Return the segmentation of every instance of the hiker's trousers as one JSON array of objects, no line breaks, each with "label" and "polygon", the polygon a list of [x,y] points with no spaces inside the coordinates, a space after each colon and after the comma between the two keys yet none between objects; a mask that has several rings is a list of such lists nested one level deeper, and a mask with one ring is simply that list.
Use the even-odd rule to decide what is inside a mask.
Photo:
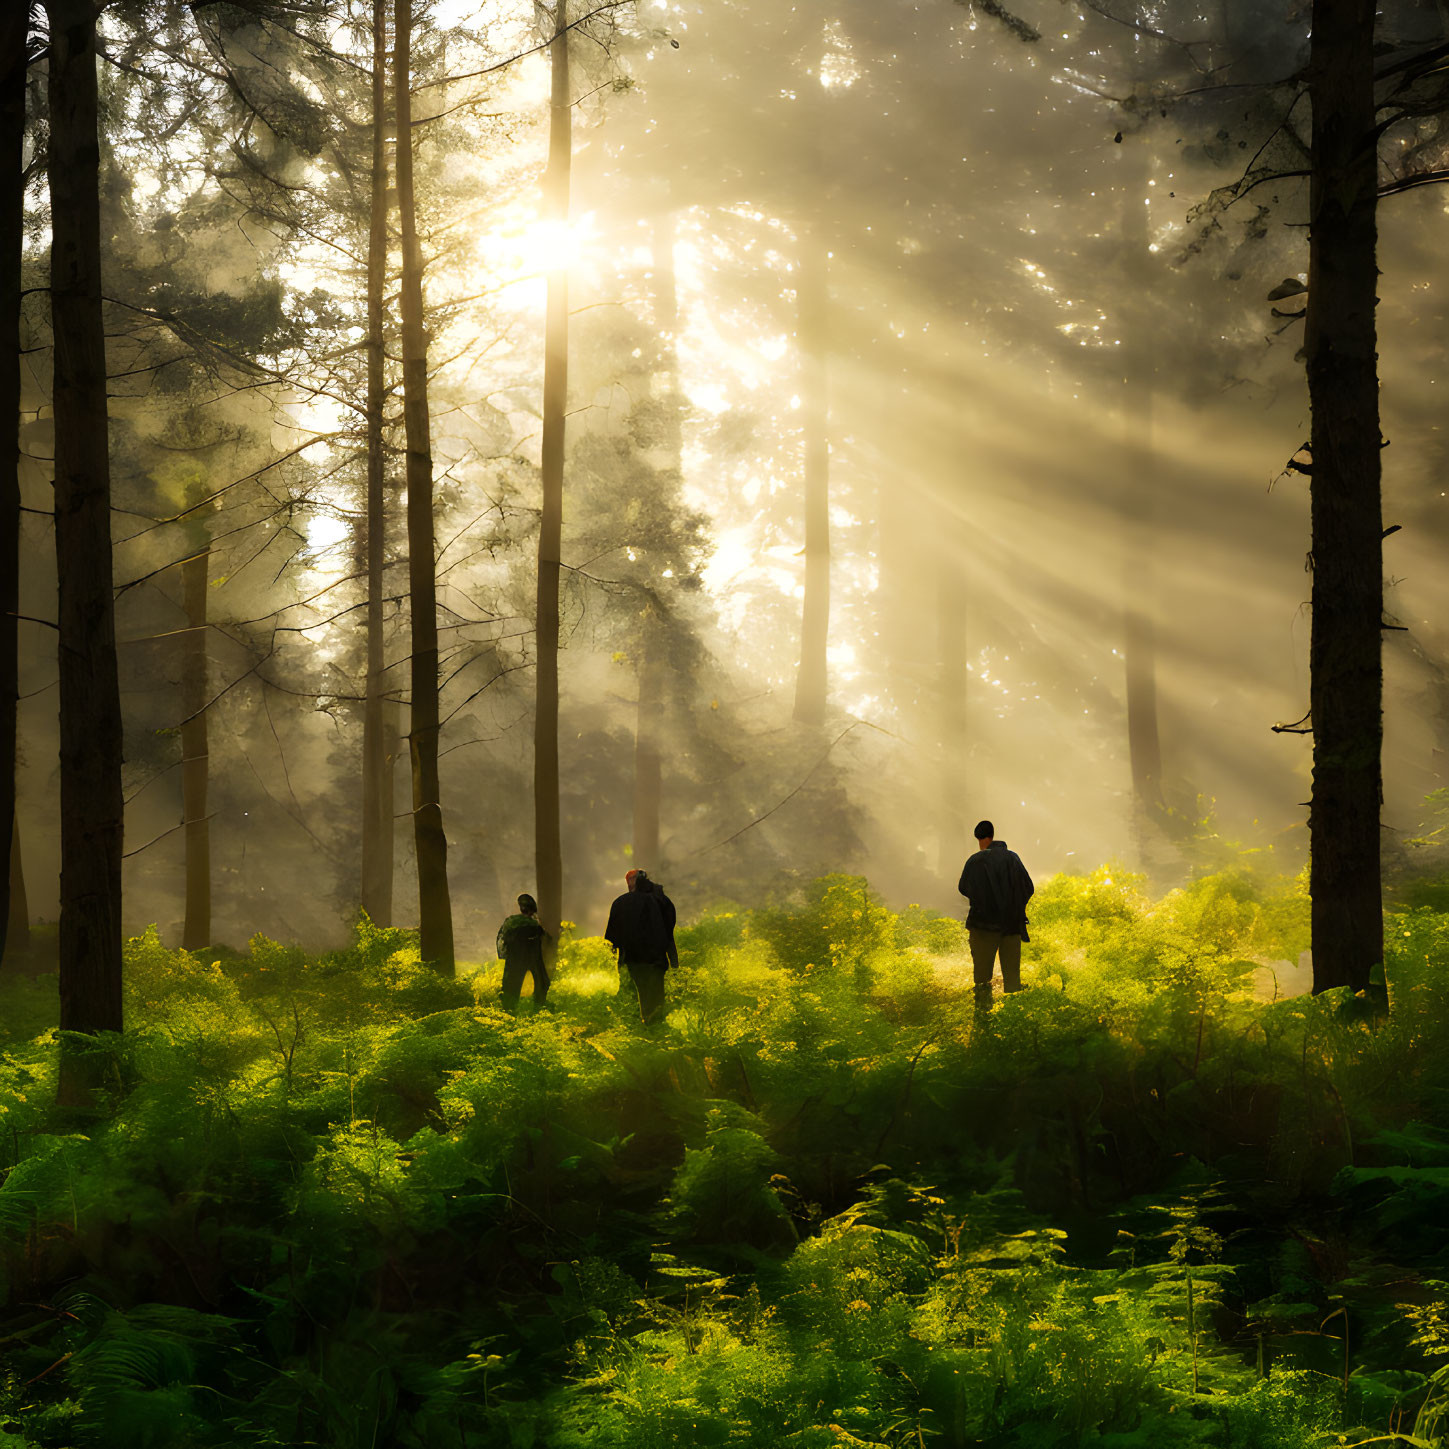
[{"label": "hiker's trousers", "polygon": [[1020,935],[969,927],[968,932],[976,995],[979,1004],[989,1005],[996,960],[999,956],[1004,990],[1009,993],[1022,990],[1020,973],[1022,940]]}]

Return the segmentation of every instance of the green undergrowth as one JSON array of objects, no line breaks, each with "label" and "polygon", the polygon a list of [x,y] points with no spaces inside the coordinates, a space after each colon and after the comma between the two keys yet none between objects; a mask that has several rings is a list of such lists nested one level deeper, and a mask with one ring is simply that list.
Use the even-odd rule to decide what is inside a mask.
[{"label": "green undergrowth", "polygon": [[681,931],[667,1021],[647,1030],[631,1018],[601,940],[565,939],[548,1010],[499,1010],[497,961],[444,980],[419,961],[414,935],[361,922],[348,949],[318,956],[257,936],[244,952],[175,952],[149,931],[126,950],[126,1035],[95,1040],[94,1109],[57,1112],[53,977],[0,981],[0,1265],[8,1306],[0,1331],[0,1445],[215,1446],[935,1445],[1268,1446],[1374,1442],[1438,1444],[1449,1412],[1449,915],[1417,905],[1386,917],[1388,1015],[1345,993],[1282,995],[1308,934],[1302,884],[1220,873],[1153,901],[1132,876],[1107,868],[1048,881],[1034,900],[1023,991],[977,1014],[963,927],[920,907],[888,910],[859,878],[831,876],[766,909],[715,908]]}]

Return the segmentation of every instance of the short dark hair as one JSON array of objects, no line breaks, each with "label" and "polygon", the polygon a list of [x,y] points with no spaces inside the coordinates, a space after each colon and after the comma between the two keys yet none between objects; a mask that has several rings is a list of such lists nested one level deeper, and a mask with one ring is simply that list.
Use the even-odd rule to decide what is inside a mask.
[{"label": "short dark hair", "polygon": [[517,903],[520,910],[525,914],[536,914],[538,910],[537,904],[534,898],[530,894],[520,894],[517,898]]},{"label": "short dark hair", "polygon": [[989,820],[982,820],[975,827],[974,836],[978,841],[989,838],[994,839],[995,835],[994,824]]}]

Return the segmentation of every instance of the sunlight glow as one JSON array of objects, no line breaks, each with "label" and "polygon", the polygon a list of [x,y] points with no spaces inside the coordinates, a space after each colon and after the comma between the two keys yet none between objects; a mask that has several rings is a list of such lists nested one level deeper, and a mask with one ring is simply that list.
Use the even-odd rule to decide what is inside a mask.
[{"label": "sunlight glow", "polygon": [[[298,398],[291,401],[278,419],[279,426],[289,431],[293,429],[320,437],[340,431],[343,423],[344,407],[339,400],[320,394],[307,398]],[[295,447],[298,439],[292,437],[285,446]]]},{"label": "sunlight glow", "polygon": [[708,562],[702,571],[706,586],[713,592],[719,592],[739,574],[754,563],[754,555],[748,541],[749,530],[745,528],[736,528],[720,535],[716,540],[714,549]]},{"label": "sunlight glow", "polygon": [[832,20],[825,23],[823,37],[827,48],[821,62],[819,73],[820,84],[826,88],[849,88],[861,74],[861,68],[850,52],[851,46],[846,32],[839,21]]},{"label": "sunlight glow", "polygon": [[726,390],[721,383],[699,383],[691,382],[686,389],[687,396],[692,405],[708,413],[717,415],[726,411],[730,405]]},{"label": "sunlight glow", "polygon": [[307,547],[311,553],[323,553],[344,543],[351,535],[351,527],[345,518],[329,510],[323,509],[312,512],[308,518],[306,526]]},{"label": "sunlight glow", "polygon": [[520,256],[523,269],[529,274],[548,273],[570,269],[578,264],[584,242],[590,233],[593,217],[591,213],[570,221],[540,220],[530,223],[525,229],[521,241]]}]

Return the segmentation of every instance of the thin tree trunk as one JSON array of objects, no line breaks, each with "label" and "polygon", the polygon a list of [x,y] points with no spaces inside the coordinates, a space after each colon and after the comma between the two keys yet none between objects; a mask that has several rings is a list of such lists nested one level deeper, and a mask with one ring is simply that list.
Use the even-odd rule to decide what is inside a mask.
[{"label": "thin tree trunk", "polygon": [[[61,855],[59,948],[60,1026],[63,1032],[119,1031],[122,1026],[121,960],[122,734],[114,627],[106,363],[102,314],[95,8],[90,0],[47,0],[50,29],[49,64],[50,184],[52,221],[51,298],[54,339],[55,527],[58,577]],[[94,1080],[87,1057],[63,1046],[58,1099],[66,1105],[84,1105]]]},{"label": "thin tree trunk", "polygon": [[1382,717],[1382,543],[1379,424],[1375,318],[1377,169],[1373,72],[1373,0],[1314,0],[1309,74],[1312,115],[1309,284],[1305,347],[1311,415],[1311,555],[1313,563],[1310,704],[1313,733],[1313,782],[1310,818],[1310,878],[1314,992],[1341,985],[1362,989],[1383,956],[1380,838]]},{"label": "thin tree trunk", "polygon": [[[0,840],[13,840],[16,713],[20,690],[20,521],[20,260],[25,222],[25,182],[21,171],[25,152],[25,107],[26,41],[30,27],[30,6],[13,0],[0,16],[0,174],[4,174],[4,194],[0,198]],[[0,933],[10,928],[10,871],[0,871]],[[6,936],[0,935],[0,956],[4,955]]]},{"label": "thin tree trunk", "polygon": [[967,852],[964,801],[966,782],[967,718],[967,598],[964,548],[957,548],[958,531],[949,516],[940,518],[936,553],[940,744],[941,754],[938,868],[944,877],[959,871]]},{"label": "thin tree trunk", "polygon": [[663,674],[661,654],[660,626],[651,603],[641,624],[638,639],[639,651],[638,688],[634,773],[633,818],[633,864],[654,873],[659,866],[660,825],[662,790],[662,767],[659,740],[659,726],[663,705]]},{"label": "thin tree trunk", "polygon": [[453,930],[438,771],[439,711],[439,670],[427,354],[422,295],[422,258],[416,227],[410,85],[411,0],[395,0],[394,69],[396,132],[395,164],[402,250],[401,304],[409,566],[412,629],[410,748],[415,849],[418,875],[421,955],[443,975],[455,974]]},{"label": "thin tree trunk", "polygon": [[184,839],[185,843],[185,909],[182,946],[187,950],[199,950],[211,943],[211,874],[208,808],[209,758],[207,708],[208,698],[208,599],[210,542],[181,564],[187,627],[184,637],[182,752]]},{"label": "thin tree trunk", "polygon": [[797,721],[815,725],[824,721],[827,696],[827,651],[830,603],[829,468],[827,368],[827,261],[825,251],[812,237],[805,238],[800,259],[797,303],[800,356],[804,471],[805,575],[800,656],[793,716]]},{"label": "thin tree trunk", "polygon": [[366,418],[367,482],[365,541],[367,662],[363,729],[361,907],[375,924],[391,925],[394,857],[393,761],[389,751],[383,625],[383,578],[385,567],[385,464],[383,422],[385,399],[384,307],[387,259],[386,68],[386,0],[374,0],[372,101],[373,117],[370,217],[367,275],[367,379]]},{"label": "thin tree trunk", "polygon": [[[908,389],[897,384],[882,387],[869,402],[869,411],[856,426],[870,441],[871,466],[877,480],[874,492],[875,548],[881,580],[878,598],[895,600],[922,587],[920,564],[921,528],[908,507],[901,507],[901,477],[908,477],[915,464],[913,455],[901,456],[896,439],[903,431],[909,435],[915,399]],[[880,656],[888,665],[894,696],[903,708],[919,709],[922,672],[929,670],[929,644],[918,625],[918,608],[882,607],[880,629]]]},{"label": "thin tree trunk", "polygon": [[[1164,806],[1155,660],[1156,645],[1153,498],[1155,485],[1153,428],[1155,369],[1149,326],[1129,314],[1124,342],[1122,411],[1123,425],[1123,643],[1129,756],[1134,799],[1139,825],[1162,814]],[[1145,135],[1132,135],[1123,147],[1124,178],[1122,232],[1125,252],[1135,270],[1146,266],[1149,259],[1148,154]]]},{"label": "thin tree trunk", "polygon": [[[638,638],[638,695],[635,752],[633,841],[634,865],[653,870],[660,867],[660,823],[662,807],[662,754],[660,740],[662,719],[666,706],[667,667],[665,658],[667,643],[657,605],[651,602],[644,615]],[[657,224],[654,242],[655,326],[659,341],[659,366],[656,376],[668,401],[661,446],[668,456],[667,468],[677,488],[682,472],[682,432],[678,406],[679,376],[677,347],[678,303],[673,255],[675,235],[672,215],[666,215]]]},{"label": "thin tree trunk", "polygon": [[28,950],[30,943],[30,927],[28,901],[25,883],[18,813],[13,816],[8,874],[8,894],[5,950],[13,956]]},{"label": "thin tree trunk", "polygon": [[[536,617],[535,806],[536,895],[543,921],[560,922],[563,910],[558,721],[559,705],[559,599],[568,351],[568,272],[562,263],[548,275],[547,289],[541,469],[542,507],[539,538]],[[568,221],[571,160],[571,104],[566,0],[556,0],[555,34],[553,39],[550,144],[543,189],[544,219],[562,228]]]},{"label": "thin tree trunk", "polygon": [[[29,5],[13,0],[0,16],[0,172],[5,178],[0,200],[0,839],[13,840],[19,663],[18,638],[20,523],[19,454],[19,419],[21,386],[19,340],[24,188],[22,171],[26,92]],[[9,919],[10,870],[0,871],[0,958],[4,955]]]},{"label": "thin tree trunk", "polygon": [[1134,796],[1137,808],[1149,817],[1162,814],[1164,806],[1161,777],[1162,772],[1155,665],[1156,629],[1143,596],[1154,574],[1150,558],[1140,551],[1131,582],[1137,597],[1129,601],[1124,615],[1124,643],[1129,747]]}]

